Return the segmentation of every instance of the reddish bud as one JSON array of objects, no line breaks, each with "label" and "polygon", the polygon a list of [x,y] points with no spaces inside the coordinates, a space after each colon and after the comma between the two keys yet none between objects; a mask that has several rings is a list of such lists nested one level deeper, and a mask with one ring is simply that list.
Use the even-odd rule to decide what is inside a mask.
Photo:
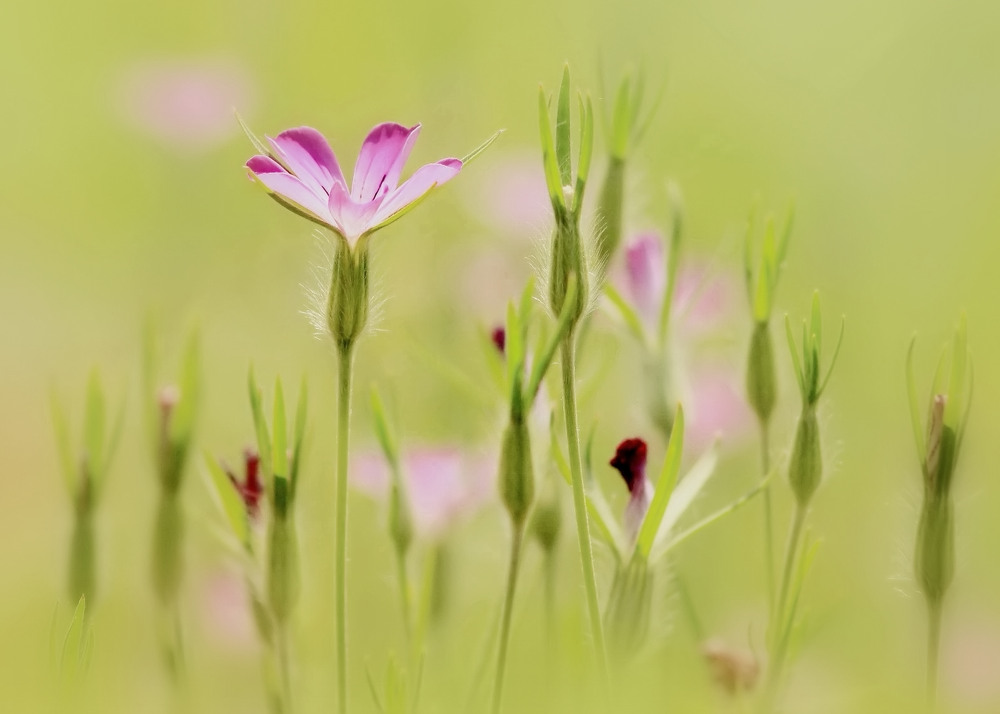
[{"label": "reddish bud", "polygon": [[640,438],[630,438],[621,442],[618,446],[615,454],[609,463],[614,468],[621,474],[630,492],[634,494],[645,486],[645,471],[647,456],[647,444]]},{"label": "reddish bud", "polygon": [[506,338],[504,326],[498,326],[491,331],[491,339],[496,348],[500,353],[501,355],[505,355],[505,346]]}]

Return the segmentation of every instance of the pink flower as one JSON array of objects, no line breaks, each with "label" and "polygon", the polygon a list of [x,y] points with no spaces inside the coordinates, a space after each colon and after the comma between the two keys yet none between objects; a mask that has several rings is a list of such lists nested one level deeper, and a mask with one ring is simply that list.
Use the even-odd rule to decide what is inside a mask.
[{"label": "pink flower", "polygon": [[232,485],[242,499],[248,515],[254,521],[259,515],[259,504],[264,492],[263,484],[260,479],[259,467],[260,463],[260,456],[254,448],[246,448],[244,452],[244,477],[241,481],[227,466],[223,467]]},{"label": "pink flower", "polygon": [[739,439],[748,435],[755,420],[740,390],[735,375],[722,366],[706,367],[702,366],[692,374],[681,394],[687,413],[686,444],[690,444],[696,450],[708,446],[718,437],[725,437],[729,440]]},{"label": "pink flower", "polygon": [[201,617],[203,627],[212,635],[212,639],[235,651],[245,651],[253,645],[255,626],[250,612],[245,580],[236,574],[226,571],[220,571],[207,576],[201,584]]},{"label": "pink flower", "polygon": [[363,238],[394,221],[425,197],[434,187],[451,180],[463,166],[459,159],[447,158],[421,167],[400,184],[402,170],[419,133],[420,125],[409,128],[393,123],[383,123],[373,128],[364,141],[356,163],[350,189],[331,147],[319,131],[308,127],[291,128],[268,140],[273,150],[266,155],[254,155],[246,164],[252,177],[264,185],[273,197],[288,208],[335,231],[353,247]]},{"label": "pink flower", "polygon": [[[450,448],[425,448],[415,450],[403,455],[403,478],[416,530],[423,538],[434,539],[441,537],[448,528],[464,517],[469,516],[493,496],[495,475],[494,460],[477,459]],[[390,480],[389,466],[381,455],[372,453],[354,458],[351,473],[354,486],[376,499],[384,499],[388,495]]]},{"label": "pink flower", "polygon": [[118,89],[120,109],[126,121],[162,142],[174,148],[189,152],[209,149],[230,137],[237,128],[233,119],[233,108],[238,106],[245,110],[250,106],[253,92],[250,79],[243,67],[226,62],[175,59],[138,64],[120,82]]},{"label": "pink flower", "polygon": [[663,241],[657,234],[640,234],[626,246],[626,263],[627,278],[626,285],[633,304],[643,318],[653,322],[659,314],[666,288],[666,268]]}]

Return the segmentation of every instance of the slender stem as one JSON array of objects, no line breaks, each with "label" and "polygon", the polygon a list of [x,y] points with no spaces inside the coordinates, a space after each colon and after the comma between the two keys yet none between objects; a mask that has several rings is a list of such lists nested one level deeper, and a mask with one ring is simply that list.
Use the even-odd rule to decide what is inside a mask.
[{"label": "slender stem", "polygon": [[788,630],[793,626],[786,612],[790,587],[807,509],[797,505],[786,548],[777,608],[772,612],[771,625],[771,658],[767,686],[764,699],[766,710],[769,710],[774,701],[783,668],[785,651],[788,638]]},{"label": "slender stem", "polygon": [[937,691],[938,667],[940,644],[942,613],[942,609],[940,600],[928,601],[928,614],[929,618],[927,664],[927,693],[928,711],[932,712],[936,709]]},{"label": "slender stem", "polygon": [[610,693],[610,680],[598,596],[582,470],[576,399],[574,331],[570,330],[561,344],[561,364],[565,417],[572,483],[574,506],[584,583],[589,611],[591,631],[606,690]]},{"label": "slender stem", "polygon": [[523,524],[515,524],[512,540],[507,583],[502,615],[497,665],[494,683],[492,710],[493,714],[500,714],[505,670],[514,601],[523,532]]},{"label": "slender stem", "polygon": [[275,647],[281,681],[281,710],[283,714],[291,714],[293,710],[290,658],[286,626],[278,623],[276,635]]},{"label": "slender stem", "polygon": [[692,632],[697,643],[703,643],[705,640],[705,632],[690,592],[687,587],[685,580],[678,569],[675,578],[676,587],[681,600],[682,606]]},{"label": "slender stem", "polygon": [[[773,612],[775,605],[774,558],[773,533],[772,504],[770,487],[769,483],[764,486],[763,493],[765,556],[765,573],[767,585],[769,607]],[[760,421],[761,449],[761,463],[762,477],[766,478],[770,471],[769,434],[769,425],[767,421]]]},{"label": "slender stem", "polygon": [[335,595],[337,654],[338,709],[341,714],[347,714],[347,644],[346,621],[346,577],[347,489],[353,359],[353,343],[339,344],[338,443],[336,493],[336,534]]},{"label": "slender stem", "polygon": [[406,558],[406,553],[397,549],[397,572],[399,584],[402,611],[405,634],[409,645],[412,651],[413,639],[413,631],[411,607],[411,593]]},{"label": "slender stem", "polygon": [[557,660],[557,636],[557,617],[556,596],[557,574],[556,567],[558,563],[553,549],[545,552],[544,559],[544,579],[546,618],[546,632],[548,652],[548,662],[553,665]]}]

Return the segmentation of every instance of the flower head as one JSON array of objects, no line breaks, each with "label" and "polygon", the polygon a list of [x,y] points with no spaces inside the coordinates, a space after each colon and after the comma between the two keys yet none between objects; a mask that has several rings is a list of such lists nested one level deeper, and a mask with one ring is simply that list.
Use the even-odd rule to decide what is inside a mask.
[{"label": "flower head", "polygon": [[646,477],[647,445],[641,438],[629,438],[619,444],[609,464],[621,474],[630,492],[630,498],[625,513],[625,524],[630,541],[634,541],[648,509],[652,495],[652,488]]},{"label": "flower head", "polygon": [[373,128],[364,141],[354,168],[353,179],[349,186],[333,151],[321,133],[309,126],[289,129],[268,140],[271,150],[250,158],[246,164],[252,178],[260,182],[276,200],[297,213],[333,230],[353,247],[364,237],[392,222],[421,200],[435,187],[453,178],[462,167],[462,161],[451,157],[423,166],[400,184],[403,167],[421,130],[419,124],[409,128],[393,123],[382,123]]},{"label": "flower head", "polygon": [[241,482],[228,466],[224,469],[230,481],[244,503],[248,515],[254,520],[259,514],[259,508],[260,500],[264,492],[263,484],[260,478],[260,457],[258,451],[252,448],[246,448],[244,452],[244,477]]}]

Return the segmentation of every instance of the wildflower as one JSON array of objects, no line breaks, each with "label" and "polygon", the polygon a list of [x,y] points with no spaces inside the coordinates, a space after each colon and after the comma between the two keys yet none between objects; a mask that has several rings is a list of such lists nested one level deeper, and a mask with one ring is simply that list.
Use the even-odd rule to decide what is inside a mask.
[{"label": "wildflower", "polygon": [[652,497],[652,486],[646,476],[647,445],[641,438],[631,438],[623,441],[618,445],[614,456],[609,463],[621,474],[629,490],[630,498],[625,513],[625,525],[629,543],[634,541],[647,511]]},{"label": "wildflower", "polygon": [[506,333],[503,326],[496,326],[491,332],[491,340],[498,351],[502,355],[505,353]]},{"label": "wildflower", "polygon": [[173,58],[164,60],[141,62],[132,67],[118,83],[119,109],[124,120],[136,128],[171,148],[185,152],[205,151],[219,145],[233,134],[232,106],[249,107],[254,93],[249,74],[244,67],[228,61]]},{"label": "wildflower", "polygon": [[264,493],[264,488],[260,476],[260,455],[254,448],[246,448],[244,452],[244,477],[241,482],[228,467],[224,467],[226,474],[242,500],[248,516],[253,520],[259,517],[260,507],[260,500]]},{"label": "wildflower", "polygon": [[252,178],[260,182],[276,200],[295,212],[331,229],[345,240],[352,249],[364,238],[392,222],[425,197],[432,189],[456,176],[464,163],[459,159],[447,158],[421,167],[400,184],[401,173],[421,128],[420,123],[410,128],[394,123],[382,123],[373,128],[364,141],[356,163],[350,189],[333,151],[321,133],[310,127],[291,128],[269,139],[270,151],[258,146],[264,153],[252,157],[246,164]]}]

